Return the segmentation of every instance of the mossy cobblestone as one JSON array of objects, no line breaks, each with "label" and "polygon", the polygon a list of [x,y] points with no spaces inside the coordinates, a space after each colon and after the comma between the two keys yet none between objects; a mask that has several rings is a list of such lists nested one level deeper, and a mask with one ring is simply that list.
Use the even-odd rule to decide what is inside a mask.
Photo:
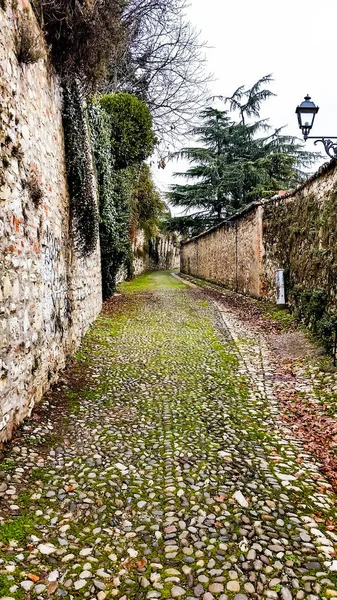
[{"label": "mossy cobblestone", "polygon": [[[120,600],[164,599],[241,600],[254,599],[317,600],[337,597],[335,549],[337,536],[330,524],[336,522],[335,497],[315,462],[279,421],[266,345],[261,337],[253,337],[232,313],[204,297],[203,291],[188,287],[165,272],[138,277],[134,283],[123,284],[116,308],[105,310],[85,338],[75,368],[82,374],[81,385],[60,384],[69,401],[61,435],[55,436],[52,420],[29,421],[23,428],[20,446],[13,442],[0,469],[0,493],[2,501],[0,529],[0,598],[43,600],[56,596],[67,600],[116,598]],[[52,395],[45,403],[54,404]]]}]

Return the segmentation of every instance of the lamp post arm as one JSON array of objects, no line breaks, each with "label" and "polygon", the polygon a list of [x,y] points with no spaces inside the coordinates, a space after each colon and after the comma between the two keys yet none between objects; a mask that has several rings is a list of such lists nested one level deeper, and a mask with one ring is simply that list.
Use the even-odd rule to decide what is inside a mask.
[{"label": "lamp post arm", "polygon": [[321,143],[324,145],[324,148],[327,155],[331,158],[336,158],[337,156],[337,142],[333,142],[332,140],[337,139],[337,136],[330,136],[329,138],[323,137],[313,136],[309,136],[304,139],[312,139],[316,140],[314,143],[314,145]]}]

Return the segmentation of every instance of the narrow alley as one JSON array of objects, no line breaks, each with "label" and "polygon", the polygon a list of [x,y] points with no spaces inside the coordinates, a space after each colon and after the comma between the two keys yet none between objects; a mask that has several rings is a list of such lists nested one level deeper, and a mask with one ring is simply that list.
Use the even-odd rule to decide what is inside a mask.
[{"label": "narrow alley", "polygon": [[185,600],[309,599],[316,600],[337,597],[335,549],[337,535],[324,524],[336,520],[336,499],[314,459],[305,452],[300,442],[286,432],[278,416],[277,400],[272,391],[268,351],[262,339],[251,339],[243,323],[199,288],[190,287],[170,273],[146,274],[122,286],[121,292],[106,303],[104,311],[87,334],[73,364],[36,412],[16,433],[0,466],[0,597],[13,600],[54,598],[135,600],[181,598]]}]

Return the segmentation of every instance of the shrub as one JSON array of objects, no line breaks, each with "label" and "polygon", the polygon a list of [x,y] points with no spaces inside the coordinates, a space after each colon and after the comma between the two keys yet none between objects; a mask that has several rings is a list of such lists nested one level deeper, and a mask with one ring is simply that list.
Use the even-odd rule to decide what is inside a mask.
[{"label": "shrub", "polygon": [[332,354],[334,349],[334,345],[336,332],[337,328],[337,315],[325,315],[322,319],[318,324],[318,336],[324,346],[327,353]]},{"label": "shrub", "polygon": [[155,137],[152,130],[152,118],[148,107],[136,97],[126,93],[120,93],[116,94],[108,94],[101,97],[99,102],[106,112],[110,115],[111,121],[111,146],[116,169],[122,169],[137,163],[139,164],[152,154],[156,141]]},{"label": "shrub", "polygon": [[17,59],[20,64],[31,64],[35,63],[44,56],[44,51],[43,42],[41,36],[37,33],[35,28],[28,15],[24,13],[20,21],[17,32],[16,45],[16,53]]},{"label": "shrub", "polygon": [[104,78],[107,65],[111,56],[115,53],[117,43],[122,44],[124,34],[120,18],[125,2],[116,0],[100,0],[99,2],[90,0],[75,1],[63,0],[39,0],[43,24],[47,42],[50,47],[53,63],[57,71],[68,81],[73,81],[78,78],[89,88],[94,88],[98,82]]}]

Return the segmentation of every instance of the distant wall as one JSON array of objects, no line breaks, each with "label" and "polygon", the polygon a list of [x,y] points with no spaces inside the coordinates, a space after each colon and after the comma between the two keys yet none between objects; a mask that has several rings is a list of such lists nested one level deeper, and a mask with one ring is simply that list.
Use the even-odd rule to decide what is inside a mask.
[{"label": "distant wall", "polygon": [[299,290],[311,292],[318,289],[324,291],[328,298],[328,303],[332,306],[336,301],[337,289],[337,164],[335,159],[326,164],[295,191],[267,201],[254,203],[228,222],[222,223],[206,232],[181,244],[181,272],[226,286],[230,289],[259,298],[266,297],[275,299],[275,277],[277,269],[283,268],[285,272],[287,291],[290,302],[296,303],[296,295]]},{"label": "distant wall", "polygon": [[260,297],[261,291],[262,235],[262,207],[258,207],[246,213],[244,217],[221,224],[187,242],[181,242],[181,272],[213,282],[224,285],[224,286],[242,293]]},{"label": "distant wall", "polygon": [[136,233],[132,247],[134,264],[135,276],[147,271],[177,269],[180,265],[180,244],[178,238],[175,234],[161,234],[148,242],[145,238],[144,232],[141,230]]},{"label": "distant wall", "polygon": [[[66,181],[61,106],[61,90],[47,58],[44,43],[41,36],[41,57],[35,64],[19,64],[17,49],[18,23],[25,13],[37,37],[40,32],[29,3],[23,0],[19,0],[17,9],[13,10],[8,1],[6,12],[0,7],[0,90],[1,96],[0,129],[1,156],[0,167],[0,443],[10,437],[14,426],[30,413],[34,405],[57,377],[58,370],[64,366],[67,355],[75,349],[88,327],[96,317],[101,307],[101,285],[99,245],[88,258],[83,258],[75,251],[72,241],[69,213],[69,200]],[[39,199],[34,192],[34,185],[43,193]]]}]

